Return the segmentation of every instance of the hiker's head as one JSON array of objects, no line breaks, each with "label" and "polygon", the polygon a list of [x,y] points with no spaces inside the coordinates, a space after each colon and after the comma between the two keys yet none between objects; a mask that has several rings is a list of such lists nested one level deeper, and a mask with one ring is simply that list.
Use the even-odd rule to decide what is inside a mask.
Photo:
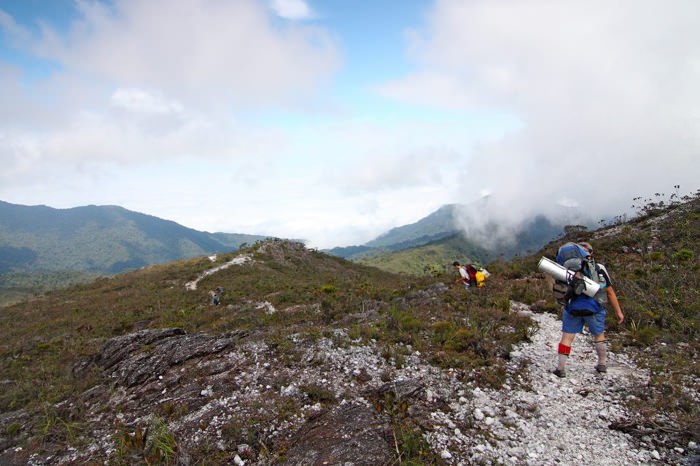
[{"label": "hiker's head", "polygon": [[455,267],[459,267],[460,265],[461,264],[457,261],[454,261],[452,265]]},{"label": "hiker's head", "polygon": [[582,242],[578,244],[587,252],[589,256],[592,256],[593,252],[593,248],[590,243],[586,242]]}]

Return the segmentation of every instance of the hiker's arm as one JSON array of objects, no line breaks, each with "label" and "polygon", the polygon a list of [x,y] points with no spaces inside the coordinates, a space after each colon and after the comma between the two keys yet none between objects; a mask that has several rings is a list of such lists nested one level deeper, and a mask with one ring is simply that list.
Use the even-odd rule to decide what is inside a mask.
[{"label": "hiker's arm", "polygon": [[466,272],[463,268],[460,267],[458,270],[458,274],[459,276],[456,282],[459,283],[464,283],[468,281],[468,278]]},{"label": "hiker's arm", "polygon": [[622,324],[624,320],[624,315],[621,309],[618,299],[614,290],[610,285],[606,289],[606,293],[609,301],[615,311],[619,324]]}]

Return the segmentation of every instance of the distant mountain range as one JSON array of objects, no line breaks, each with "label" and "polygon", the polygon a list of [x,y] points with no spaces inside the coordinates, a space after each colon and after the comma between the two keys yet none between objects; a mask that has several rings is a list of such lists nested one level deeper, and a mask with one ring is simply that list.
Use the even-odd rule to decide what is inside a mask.
[{"label": "distant mountain range", "polygon": [[[554,223],[543,216],[537,216],[521,225],[519,229],[509,237],[496,241],[488,248],[473,238],[468,238],[459,226],[458,217],[464,215],[464,205],[456,204],[447,204],[415,223],[394,228],[373,240],[362,245],[329,249],[327,253],[389,270],[417,273],[426,267],[454,260],[473,262],[484,264],[497,259],[509,259],[538,249],[548,242],[561,236],[565,225]],[[493,231],[498,231],[498,225],[493,225]]]},{"label": "distant mountain range", "polygon": [[[101,276],[111,275],[153,264],[235,250],[243,244],[265,239],[262,235],[202,232],[153,216],[135,212],[116,206],[88,206],[65,209],[57,209],[45,206],[23,206],[0,201],[0,290],[16,289],[20,295],[26,293],[28,288],[49,289]],[[488,249],[471,238],[467,238],[457,225],[456,216],[460,214],[461,204],[450,204],[442,207],[415,223],[394,228],[362,245],[329,249],[323,252],[392,271],[420,274],[427,268],[456,260],[483,263],[500,258],[507,259],[538,248],[562,234],[564,225],[557,225],[542,217],[536,217],[521,228],[519,233],[495,249]]]},{"label": "distant mountain range", "polygon": [[174,222],[135,212],[116,206],[89,206],[66,209],[57,209],[45,206],[23,206],[0,201],[0,274],[12,272],[16,273],[64,271],[77,271],[102,275],[114,274],[148,265],[214,253],[234,250],[244,243],[251,243],[266,237],[253,235],[202,232],[182,226]]}]

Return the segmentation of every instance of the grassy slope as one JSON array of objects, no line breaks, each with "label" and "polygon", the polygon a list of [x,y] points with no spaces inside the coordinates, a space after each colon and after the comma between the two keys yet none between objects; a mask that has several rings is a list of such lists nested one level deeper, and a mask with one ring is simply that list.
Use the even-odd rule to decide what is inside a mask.
[{"label": "grassy slope", "polygon": [[[447,291],[438,301],[428,300],[398,307],[391,303],[435,281],[393,274],[313,251],[288,242],[268,242],[274,247],[256,246],[246,250],[254,260],[244,266],[234,266],[203,279],[196,291],[186,291],[184,284],[213,266],[206,258],[184,260],[98,280],[94,283],[52,292],[41,298],[2,309],[0,313],[0,369],[4,382],[0,398],[0,413],[26,409],[36,420],[31,436],[41,442],[46,407],[81,393],[101,380],[99,371],[77,381],[70,375],[75,362],[94,355],[108,338],[143,328],[181,327],[190,332],[221,333],[236,330],[248,331],[252,338],[283,345],[291,334],[314,336],[332,333],[334,328],[347,327],[355,339],[373,339],[385,347],[386,355],[393,355],[407,344],[433,357],[436,364],[467,371],[470,367],[481,368],[483,382],[497,384],[502,374],[503,356],[511,345],[527,337],[529,321],[516,315],[508,315],[507,287],[497,287],[467,296],[459,286]],[[209,306],[208,290],[218,286],[225,288],[221,306]],[[277,309],[296,308],[294,312],[263,313],[255,306],[259,302],[271,302]],[[80,424],[80,419],[70,419],[71,423]],[[444,276],[443,281],[452,280],[453,276]]]},{"label": "grassy slope", "polygon": [[473,262],[473,257],[481,256],[482,252],[479,248],[473,247],[458,234],[447,240],[442,240],[426,245],[393,252],[372,254],[359,258],[356,262],[376,267],[394,273],[402,273],[420,276],[447,272],[451,271],[451,265],[455,260],[465,263]]},{"label": "grassy slope", "polygon": [[[259,325],[255,322],[243,322],[226,312],[223,306],[213,309],[208,305],[208,290],[220,285],[225,288],[224,304],[256,300],[284,306],[328,301],[329,313],[342,313],[357,305],[360,299],[389,298],[395,288],[407,287],[407,279],[317,253],[306,252],[303,257],[291,256],[266,265],[257,262],[245,267],[232,267],[203,280],[197,291],[186,291],[183,284],[214,265],[206,257],[159,265],[78,286],[51,292],[45,296],[0,310],[0,346],[3,378],[11,380],[15,389],[0,394],[1,411],[16,409],[26,404],[44,401],[55,402],[74,390],[70,377],[71,365],[80,357],[94,353],[105,339],[131,331],[146,321],[150,327],[180,326],[187,330],[216,332]],[[230,254],[221,257],[219,263],[234,256]],[[253,256],[266,255],[251,249]]]},{"label": "grassy slope", "polygon": [[[354,337],[375,339],[391,353],[396,342],[409,343],[443,367],[481,368],[483,381],[497,385],[501,358],[510,345],[527,337],[527,324],[507,314],[509,299],[525,302],[542,311],[558,312],[544,277],[534,272],[541,253],[553,257],[557,243],[552,243],[536,254],[513,261],[488,264],[492,275],[487,288],[466,296],[457,286],[429,306],[413,305],[401,310],[393,305],[394,300],[435,281],[454,282],[451,272],[423,278],[393,274],[283,242],[269,242],[246,249],[256,262],[242,267],[235,266],[202,280],[197,291],[186,291],[183,284],[213,266],[205,257],[159,265],[51,293],[44,297],[0,310],[0,372],[3,376],[0,411],[4,413],[26,407],[37,418],[31,435],[42,441],[41,422],[46,403],[56,403],[82,391],[101,380],[99,372],[77,382],[69,375],[76,361],[93,355],[106,339],[147,326],[152,328],[179,326],[189,331],[226,332],[235,329],[249,330],[256,338],[283,343],[289,333],[323,334],[338,326],[350,325]],[[652,370],[650,386],[641,387],[632,406],[640,413],[640,421],[696,435],[700,431],[698,405],[682,387],[697,387],[700,376],[698,365],[700,318],[698,288],[700,281],[700,200],[696,199],[670,208],[646,207],[638,220],[606,228],[570,239],[591,239],[597,255],[611,271],[628,322],[622,326],[608,322],[613,350],[638,351],[639,361]],[[295,306],[308,307],[309,311],[261,316],[251,303],[269,300],[277,309]],[[225,289],[223,306],[209,307],[207,292],[219,285]],[[379,309],[378,314],[359,323],[346,323],[349,316],[367,309]],[[219,263],[234,256],[229,253]]]},{"label": "grassy slope", "polygon": [[91,281],[98,276],[111,275],[153,264],[194,257],[215,252],[236,250],[242,243],[252,243],[265,237],[252,235],[202,232],[184,227],[174,222],[112,206],[88,206],[69,209],[55,209],[44,206],[21,206],[0,201],[0,306],[18,302],[49,290]]}]

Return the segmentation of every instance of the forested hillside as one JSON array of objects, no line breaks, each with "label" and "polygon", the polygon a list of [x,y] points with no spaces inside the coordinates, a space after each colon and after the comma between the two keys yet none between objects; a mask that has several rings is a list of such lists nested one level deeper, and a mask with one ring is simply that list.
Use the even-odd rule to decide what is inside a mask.
[{"label": "forested hillside", "polygon": [[44,206],[24,206],[0,202],[0,303],[68,284],[86,281],[102,275],[110,275],[145,266],[213,253],[235,250],[243,243],[250,243],[265,238],[261,236],[202,232],[184,227],[174,222],[112,206],[90,206],[67,209],[56,209]]}]

